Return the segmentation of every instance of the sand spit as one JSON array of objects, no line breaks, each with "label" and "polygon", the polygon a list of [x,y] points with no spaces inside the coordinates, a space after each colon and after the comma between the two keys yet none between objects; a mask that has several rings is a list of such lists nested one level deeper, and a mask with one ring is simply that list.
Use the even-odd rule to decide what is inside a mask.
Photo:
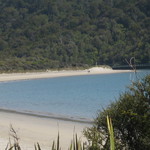
[{"label": "sand spit", "polygon": [[74,76],[86,75],[103,74],[120,73],[127,72],[131,72],[131,69],[130,71],[128,70],[114,70],[107,68],[98,67],[94,67],[89,69],[83,70],[71,70],[53,71],[48,70],[45,72],[38,72],[28,73],[30,72],[24,73],[15,73],[5,74],[7,73],[0,74],[0,82],[14,81],[19,80],[27,80],[34,79],[51,78],[61,77]]}]

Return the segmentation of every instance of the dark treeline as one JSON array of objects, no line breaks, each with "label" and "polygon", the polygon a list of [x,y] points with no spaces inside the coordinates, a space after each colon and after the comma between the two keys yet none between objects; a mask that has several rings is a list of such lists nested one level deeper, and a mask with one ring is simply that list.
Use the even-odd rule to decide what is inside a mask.
[{"label": "dark treeline", "polygon": [[104,65],[122,65],[127,64],[125,60],[135,56],[136,60],[136,63],[141,64],[150,63],[150,4],[149,0],[0,0],[0,70],[19,70],[42,69],[68,67],[83,66],[83,67],[97,64]]}]

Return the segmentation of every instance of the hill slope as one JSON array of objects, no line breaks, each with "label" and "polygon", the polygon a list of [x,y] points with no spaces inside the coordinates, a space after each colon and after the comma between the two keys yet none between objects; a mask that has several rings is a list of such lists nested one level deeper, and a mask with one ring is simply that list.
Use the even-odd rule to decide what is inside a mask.
[{"label": "hill slope", "polygon": [[0,0],[0,70],[13,70],[15,69],[20,70],[39,69],[54,68],[76,66],[83,66],[99,64],[115,65],[120,64],[126,64],[125,60],[135,56],[137,63],[150,63],[150,5],[149,0],[128,0],[124,1],[120,0],[45,0]]}]

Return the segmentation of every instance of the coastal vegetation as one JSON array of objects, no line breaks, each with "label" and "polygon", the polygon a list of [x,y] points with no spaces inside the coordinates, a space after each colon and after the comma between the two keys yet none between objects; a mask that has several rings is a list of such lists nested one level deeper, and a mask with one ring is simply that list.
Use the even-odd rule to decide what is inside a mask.
[{"label": "coastal vegetation", "polygon": [[115,144],[117,150],[123,150],[121,149],[130,150],[149,150],[150,146],[150,75],[147,75],[144,79],[133,82],[128,91],[127,91],[119,96],[121,97],[113,103],[108,107],[98,114],[95,120],[95,124],[91,128],[87,128],[84,132],[84,134],[87,138],[87,139],[93,143],[95,143],[91,146],[91,150],[99,150],[101,146],[101,150],[109,149],[110,145],[109,138],[109,131],[107,125],[106,119],[107,115],[112,119],[112,123],[114,128],[114,132]]},{"label": "coastal vegetation", "polygon": [[125,60],[135,56],[136,59],[136,63],[141,64],[150,63],[150,17],[150,5],[149,0],[128,0],[124,1],[120,0],[48,0],[0,0],[0,71],[36,70],[43,69],[71,67],[85,67],[97,64],[114,66],[112,65],[122,65],[127,64]]},{"label": "coastal vegetation", "polygon": [[[89,143],[85,145],[84,142],[82,146],[82,143],[78,139],[76,135],[71,144],[69,150],[115,150],[113,149],[120,150],[124,149],[127,150],[149,150],[150,146],[150,75],[148,75],[142,79],[138,79],[137,81],[132,83],[132,84],[127,91],[121,94],[119,99],[114,102],[108,107],[98,114],[92,127],[86,128],[83,132]],[[56,144],[53,142],[52,150],[56,150],[56,147],[60,149],[59,140],[59,133]],[[15,148],[17,142],[19,148],[16,150],[21,150],[18,141],[15,130],[11,130],[15,133],[15,137],[16,141],[12,148],[7,150]],[[35,150],[42,150],[39,143],[35,146]]]}]

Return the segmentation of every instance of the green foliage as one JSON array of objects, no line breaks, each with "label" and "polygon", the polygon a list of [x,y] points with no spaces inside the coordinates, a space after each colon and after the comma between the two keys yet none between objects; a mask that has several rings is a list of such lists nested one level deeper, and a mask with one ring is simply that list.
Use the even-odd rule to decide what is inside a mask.
[{"label": "green foliage", "polygon": [[[124,148],[130,150],[148,150],[150,146],[150,75],[148,75],[142,80],[133,83],[129,90],[120,96],[119,100],[111,104],[110,107],[106,108],[103,112],[100,112],[100,113],[95,120],[95,125],[91,128],[86,129],[84,132],[85,136],[87,137],[89,141],[95,142],[99,145],[99,149],[109,149],[109,132],[107,126],[106,119],[107,115],[112,119],[114,130],[115,141],[115,145],[116,149],[120,149],[120,150]],[[98,134],[102,136],[97,136],[96,141],[95,138],[95,134]]]},{"label": "green foliage", "polygon": [[111,117],[110,119],[107,115],[107,124],[109,133],[110,141],[110,150],[115,150],[115,146],[114,133],[112,124]]},{"label": "green foliage", "polygon": [[138,63],[150,63],[149,45],[150,26],[149,22],[150,18],[149,0],[126,1],[116,0],[111,1],[101,0],[84,1],[72,0],[64,0],[62,1],[58,0],[54,1],[50,0],[0,0],[0,70],[22,70],[41,69],[54,68],[71,67],[92,65],[99,64],[113,65],[118,64],[127,64],[124,60],[133,57],[135,57]]}]

